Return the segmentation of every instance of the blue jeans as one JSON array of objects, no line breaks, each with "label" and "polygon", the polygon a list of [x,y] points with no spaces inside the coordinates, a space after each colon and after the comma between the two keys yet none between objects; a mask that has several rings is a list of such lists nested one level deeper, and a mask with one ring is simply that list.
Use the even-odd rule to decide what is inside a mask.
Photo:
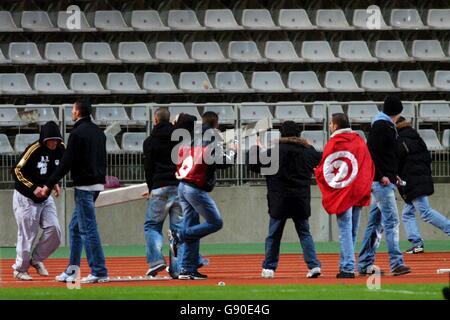
[{"label": "blue jeans", "polygon": [[86,253],[88,264],[91,270],[91,274],[98,277],[106,277],[108,274],[105,264],[105,259],[97,227],[94,204],[100,192],[79,190],[75,188],[75,207],[69,227],[70,241],[70,266],[80,266],[82,251],[84,246]]},{"label": "blue jeans", "polygon": [[423,245],[423,241],[420,234],[419,228],[416,221],[415,212],[417,210],[424,221],[433,225],[441,230],[445,233],[450,236],[450,220],[435,210],[430,207],[429,201],[427,196],[422,196],[413,200],[412,203],[406,203],[403,209],[402,218],[407,238],[413,245]]},{"label": "blue jeans", "polygon": [[340,271],[351,273],[355,272],[355,246],[357,237],[360,218],[361,211],[361,207],[352,207],[343,213],[337,215],[337,222],[339,231],[340,253]]},{"label": "blue jeans", "polygon": [[390,260],[390,267],[391,271],[400,266],[404,265],[403,256],[399,246],[399,219],[395,195],[395,185],[391,183],[387,186],[383,186],[378,182],[372,182],[372,195],[371,206],[366,229],[359,256],[358,271],[364,271],[374,263],[376,250],[378,248],[381,238],[381,233],[384,229],[386,237],[386,241]]},{"label": "blue jeans", "polygon": [[[265,259],[262,265],[264,269],[276,270],[278,265],[279,259],[280,244],[283,232],[287,219],[288,218],[281,219],[277,219],[270,217],[269,226],[269,233],[265,242]],[[292,218],[303,250],[303,258],[309,269],[322,266],[316,256],[315,245],[309,229],[308,219],[304,219]]]},{"label": "blue jeans", "polygon": [[[181,259],[180,263],[182,271],[190,273],[197,270],[200,259],[199,249],[200,243],[200,239],[221,229],[223,225],[223,222],[219,211],[215,203],[206,191],[196,188],[188,184],[181,182],[178,187],[178,191],[180,202],[184,215],[183,228],[179,233],[179,237],[182,244],[181,252],[179,256]],[[204,218],[204,222],[200,224],[200,216]]]}]

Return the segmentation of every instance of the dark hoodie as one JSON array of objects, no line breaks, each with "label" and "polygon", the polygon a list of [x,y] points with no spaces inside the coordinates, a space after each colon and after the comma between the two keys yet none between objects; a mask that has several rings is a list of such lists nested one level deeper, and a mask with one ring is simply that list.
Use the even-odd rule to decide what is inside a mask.
[{"label": "dark hoodie", "polygon": [[42,187],[50,176],[59,165],[65,149],[64,145],[60,143],[55,150],[51,150],[46,146],[45,141],[49,139],[60,139],[62,142],[62,137],[59,128],[55,122],[52,121],[48,122],[41,128],[39,140],[31,144],[27,147],[14,167],[12,173],[15,180],[15,189],[23,195],[31,199],[37,203],[41,203],[47,199],[45,198],[37,198],[33,192],[38,187]]}]

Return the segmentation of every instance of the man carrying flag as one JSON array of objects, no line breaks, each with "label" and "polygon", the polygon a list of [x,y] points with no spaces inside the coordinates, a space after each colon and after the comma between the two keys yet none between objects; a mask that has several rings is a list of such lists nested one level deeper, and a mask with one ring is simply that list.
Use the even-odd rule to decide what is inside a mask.
[{"label": "man carrying flag", "polygon": [[375,169],[369,151],[363,139],[355,132],[351,130],[347,116],[341,112],[332,115],[329,126],[332,134],[330,139],[325,147],[322,159],[315,173],[316,179],[322,194],[322,205],[329,214],[336,214],[339,231],[340,253],[340,262],[339,273],[335,276],[339,278],[355,278],[355,256],[354,252],[361,210],[362,206],[370,205],[371,187]]}]

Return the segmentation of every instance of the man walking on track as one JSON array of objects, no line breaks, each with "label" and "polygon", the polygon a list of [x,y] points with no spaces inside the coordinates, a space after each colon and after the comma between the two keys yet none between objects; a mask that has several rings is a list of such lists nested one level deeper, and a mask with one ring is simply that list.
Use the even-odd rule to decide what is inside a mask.
[{"label": "man walking on track", "polygon": [[395,191],[397,179],[398,160],[397,159],[397,144],[398,134],[395,125],[396,120],[400,117],[403,107],[402,103],[398,97],[393,96],[389,96],[384,100],[383,111],[374,118],[368,140],[367,144],[373,161],[375,165],[375,174],[372,186],[372,195],[371,206],[367,226],[359,255],[358,270],[361,275],[372,274],[378,271],[374,264],[376,250],[379,244],[381,235],[381,229],[385,230],[387,244],[390,261],[390,270],[395,277],[412,272],[409,267],[405,266],[403,256],[399,246],[399,219],[395,195]]},{"label": "man walking on track", "polygon": [[341,112],[332,115],[329,126],[332,134],[329,141],[325,147],[322,159],[315,173],[317,182],[323,196],[322,201],[323,206],[329,214],[336,214],[337,222],[339,230],[340,258],[339,272],[335,277],[340,278],[355,278],[355,247],[362,205],[367,207],[370,203],[371,187],[375,170],[369,151],[363,139],[355,132],[351,130],[347,116]]},{"label": "man walking on track", "polygon": [[[33,143],[27,147],[12,171],[15,182],[15,190],[13,196],[13,208],[18,228],[17,245],[16,249],[17,253],[16,261],[13,266],[15,278],[26,281],[33,280],[28,271],[30,265],[36,269],[40,276],[50,276],[43,263],[59,246],[61,242],[61,231],[57,216],[56,207],[53,197],[49,195],[40,199],[36,196],[47,179],[57,169],[64,152],[60,130],[55,122],[49,121],[41,128],[39,140]],[[32,246],[38,234],[39,228],[44,231],[33,251]],[[54,187],[56,198],[60,193],[60,187],[56,183]]]},{"label": "man walking on track", "polygon": [[47,181],[41,195],[47,194],[54,184],[70,171],[75,189],[75,207],[69,227],[70,237],[70,258],[69,267],[60,275],[56,277],[56,281],[71,282],[78,276],[78,272],[72,272],[79,268],[83,246],[84,245],[88,262],[91,272],[87,277],[81,279],[81,283],[94,283],[105,282],[109,280],[103,251],[96,221],[94,204],[99,194],[104,188],[106,172],[106,137],[102,130],[91,121],[92,106],[88,101],[76,101],[72,109],[72,118],[75,123],[69,138],[66,151],[58,168]]}]

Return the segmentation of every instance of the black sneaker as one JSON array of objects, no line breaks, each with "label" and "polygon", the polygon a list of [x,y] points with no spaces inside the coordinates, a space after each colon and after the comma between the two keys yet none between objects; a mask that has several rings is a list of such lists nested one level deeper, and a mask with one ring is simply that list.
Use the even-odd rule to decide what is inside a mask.
[{"label": "black sneaker", "polygon": [[178,279],[183,280],[205,280],[208,278],[207,275],[202,274],[197,271],[193,272],[181,272],[178,277]]},{"label": "black sneaker", "polygon": [[147,271],[146,276],[151,276],[153,277],[157,275],[158,273],[166,268],[166,265],[164,264],[159,264],[157,265],[152,267]]},{"label": "black sneaker", "polygon": [[403,265],[396,268],[392,271],[392,275],[394,276],[398,276],[410,273],[412,269],[404,265]]},{"label": "black sneaker", "polygon": [[168,232],[168,237],[170,249],[174,257],[177,257],[178,246],[180,241],[179,242],[179,238],[175,231],[173,231],[169,229]]},{"label": "black sneaker", "polygon": [[347,272],[341,271],[336,275],[336,278],[355,278],[355,273],[351,272]]},{"label": "black sneaker", "polygon": [[385,274],[385,272],[378,267],[377,267],[373,265],[371,267],[370,265],[367,269],[359,271],[359,276],[365,276],[374,274],[378,271],[381,276],[384,276]]},{"label": "black sneaker", "polygon": [[412,247],[407,250],[406,249],[406,253],[411,254],[415,254],[424,253],[424,248],[423,244],[418,244],[420,245],[416,245]]}]

